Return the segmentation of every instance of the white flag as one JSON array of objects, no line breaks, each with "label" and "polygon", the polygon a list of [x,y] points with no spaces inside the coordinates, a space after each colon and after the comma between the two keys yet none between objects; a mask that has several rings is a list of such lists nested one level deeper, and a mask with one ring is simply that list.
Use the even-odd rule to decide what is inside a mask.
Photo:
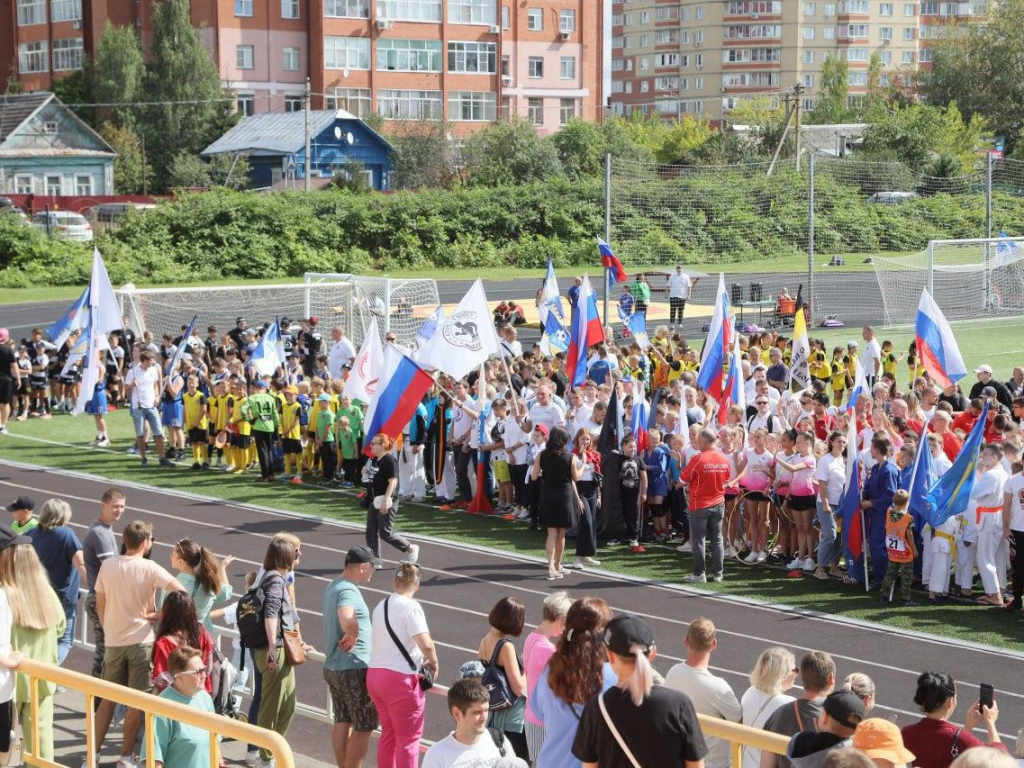
[{"label": "white flag", "polygon": [[498,353],[499,343],[481,279],[477,279],[457,307],[428,342],[415,353],[414,358],[419,365],[439,370],[459,380],[489,357]]},{"label": "white flag", "polygon": [[370,403],[378,385],[384,361],[384,355],[376,318],[372,318],[365,334],[364,339],[358,353],[353,360],[349,376],[345,384],[344,395],[364,403]]},{"label": "white flag", "polygon": [[99,250],[95,247],[89,293],[89,304],[90,314],[82,381],[79,396],[74,409],[76,415],[84,412],[86,406],[92,399],[97,383],[100,379],[100,352],[108,347],[107,335],[117,329],[124,329],[118,303]]}]

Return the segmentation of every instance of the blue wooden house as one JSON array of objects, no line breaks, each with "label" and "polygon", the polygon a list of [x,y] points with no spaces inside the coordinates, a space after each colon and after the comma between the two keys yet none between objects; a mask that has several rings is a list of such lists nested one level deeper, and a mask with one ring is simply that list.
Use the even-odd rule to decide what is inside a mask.
[{"label": "blue wooden house", "polygon": [[[255,188],[303,188],[305,176],[305,114],[301,111],[278,113],[262,113],[243,118],[232,128],[202,152],[201,156],[207,158],[220,154],[246,155],[250,165],[251,186]],[[311,112],[311,178],[324,180],[329,179],[350,164],[359,163],[371,187],[379,191],[387,190],[392,148],[387,141],[356,116],[342,110],[319,110]]]},{"label": "blue wooden house", "polygon": [[114,194],[113,166],[116,153],[106,141],[50,92],[37,92],[28,94],[0,95],[0,193],[54,196],[76,196],[87,197]]}]

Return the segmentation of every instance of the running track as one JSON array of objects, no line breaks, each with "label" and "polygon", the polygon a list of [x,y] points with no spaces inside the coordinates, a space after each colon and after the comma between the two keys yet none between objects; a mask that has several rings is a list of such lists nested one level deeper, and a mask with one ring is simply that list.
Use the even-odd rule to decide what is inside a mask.
[{"label": "running track", "polygon": [[[420,538],[423,580],[419,595],[440,654],[440,682],[451,682],[460,664],[475,657],[490,608],[501,596],[515,594],[526,602],[531,623],[539,620],[541,600],[551,591],[564,588],[572,595],[595,594],[606,598],[614,608],[641,614],[652,624],[659,647],[657,666],[663,673],[686,654],[682,643],[688,620],[703,614],[718,626],[719,648],[713,657],[713,670],[725,678],[739,696],[747,685],[746,676],[761,650],[772,644],[787,646],[799,657],[806,649],[826,650],[835,657],[839,679],[854,670],[869,674],[878,686],[876,714],[903,725],[917,718],[912,700],[916,675],[926,667],[950,672],[960,684],[960,718],[981,681],[994,683],[1000,708],[999,729],[1009,741],[1024,721],[1024,655],[988,647],[959,645],[943,639],[899,634],[889,629],[771,607],[596,572],[574,573],[555,583],[545,581],[546,569],[534,559]],[[362,541],[362,530],[350,525],[136,486],[125,486],[129,507],[118,528],[131,519],[146,519],[154,525],[157,544],[154,557],[167,567],[172,544],[187,535],[222,555],[233,554],[238,558],[231,574],[236,590],[241,590],[244,573],[259,564],[272,534],[285,529],[301,537],[303,544],[296,585],[305,638],[322,651],[323,645],[319,606],[324,587],[341,569],[344,551]],[[81,537],[94,518],[106,481],[73,474],[16,466],[0,460],[0,497],[27,493],[40,503],[49,496],[61,496],[71,504],[75,514],[72,524]],[[297,716],[288,737],[297,754],[331,762],[328,728],[312,720]],[[326,700],[319,664],[310,662],[297,670],[300,701],[323,708]],[[363,591],[371,608],[388,593],[398,553],[385,546],[386,565]],[[449,720],[441,697],[429,696],[425,739],[437,740],[449,732]],[[71,663],[81,669],[87,656],[76,648]]]}]

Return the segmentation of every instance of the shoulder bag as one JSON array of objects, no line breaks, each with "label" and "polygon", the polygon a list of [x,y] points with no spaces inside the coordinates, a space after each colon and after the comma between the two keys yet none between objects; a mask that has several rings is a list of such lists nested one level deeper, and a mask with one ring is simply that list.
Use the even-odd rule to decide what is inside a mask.
[{"label": "shoulder bag", "polygon": [[641,764],[633,754],[625,742],[622,736],[611,719],[606,707],[604,699],[605,694],[601,694],[598,698],[599,706],[604,720],[611,733],[617,742],[619,746],[634,768],[642,768]]},{"label": "shoulder bag", "polygon": [[399,639],[390,624],[388,606],[390,597],[385,599],[384,604],[384,618],[386,628],[392,640],[410,666],[410,670],[417,674],[421,690],[426,691],[431,689],[434,684],[434,674],[432,670],[424,664],[418,670],[411,656]]}]

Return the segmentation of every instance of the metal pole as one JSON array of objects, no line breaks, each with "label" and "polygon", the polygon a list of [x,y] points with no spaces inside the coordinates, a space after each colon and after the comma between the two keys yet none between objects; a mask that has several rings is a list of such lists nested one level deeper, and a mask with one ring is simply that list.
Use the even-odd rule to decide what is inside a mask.
[{"label": "metal pole", "polygon": [[305,191],[310,193],[311,189],[311,83],[309,77],[307,77],[304,96],[305,128],[304,132],[305,136]]},{"label": "metal pole", "polygon": [[802,104],[801,100],[803,89],[802,84],[798,84],[794,87],[795,95],[794,101],[795,103],[795,132],[796,160],[796,170],[799,171],[801,162],[801,114]]},{"label": "metal pole", "polygon": [[[605,206],[604,238],[606,242],[611,243],[611,184],[612,156],[610,152],[605,155],[605,198],[604,202]],[[602,272],[603,316],[603,324],[607,327],[609,308],[608,283],[607,270],[603,268]]]},{"label": "metal pole", "polygon": [[815,247],[814,243],[815,227],[815,157],[812,152],[809,156],[808,207],[808,244],[807,248],[808,260],[808,294],[810,298],[811,319],[813,324],[814,311],[817,307],[815,291],[815,276],[814,265]]},{"label": "metal pole", "polygon": [[986,238],[992,239],[993,235],[992,202],[993,182],[993,173],[994,159],[993,155],[990,151],[987,156],[986,195]]},{"label": "metal pole", "polygon": [[385,278],[386,281],[385,286],[385,296],[384,333],[387,334],[390,330],[391,291],[391,278]]},{"label": "metal pole", "polygon": [[927,248],[927,285],[928,291],[934,298],[934,241],[929,241]]}]

